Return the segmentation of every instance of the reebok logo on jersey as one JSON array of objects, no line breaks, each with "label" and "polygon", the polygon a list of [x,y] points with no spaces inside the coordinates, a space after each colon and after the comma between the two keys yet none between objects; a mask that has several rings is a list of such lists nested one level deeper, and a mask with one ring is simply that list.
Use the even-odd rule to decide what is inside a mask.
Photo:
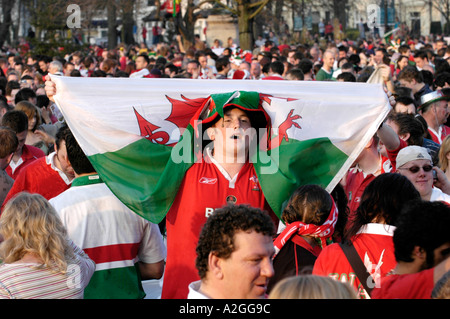
[{"label": "reebok logo on jersey", "polygon": [[258,179],[254,174],[249,180],[250,181],[251,189],[255,191],[260,191],[260,189]]},{"label": "reebok logo on jersey", "polygon": [[199,180],[199,183],[213,185],[211,184],[215,184],[217,182],[217,178],[213,178],[203,177]]}]

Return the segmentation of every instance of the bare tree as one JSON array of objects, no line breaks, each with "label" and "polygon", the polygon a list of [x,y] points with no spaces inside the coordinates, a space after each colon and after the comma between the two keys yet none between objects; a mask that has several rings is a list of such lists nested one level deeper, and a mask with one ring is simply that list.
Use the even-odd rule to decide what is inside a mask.
[{"label": "bare tree", "polygon": [[[446,22],[443,31],[446,35],[450,33],[450,0],[426,0],[425,3],[435,8],[441,13],[444,18]],[[431,23],[431,18],[430,21]]]},{"label": "bare tree", "polygon": [[0,47],[2,47],[3,46],[5,42],[9,42],[9,31],[12,24],[12,18],[11,14],[15,1],[13,0],[1,0],[2,12],[2,21],[0,25]]},{"label": "bare tree", "polygon": [[268,4],[269,0],[233,0],[231,4],[227,5],[223,4],[220,0],[215,0],[215,2],[222,6],[229,11],[238,18],[239,37],[239,41],[241,49],[246,50],[252,50],[254,41],[252,29],[253,22],[255,18],[265,7]]}]

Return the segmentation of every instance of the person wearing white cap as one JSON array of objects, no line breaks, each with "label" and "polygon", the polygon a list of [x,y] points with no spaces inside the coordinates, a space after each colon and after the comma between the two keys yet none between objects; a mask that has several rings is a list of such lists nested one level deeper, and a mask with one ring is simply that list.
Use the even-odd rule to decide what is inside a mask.
[{"label": "person wearing white cap", "polygon": [[442,144],[442,140],[448,135],[450,134],[450,127],[446,126],[445,124],[449,115],[449,112],[447,104],[447,99],[441,91],[437,90],[430,93],[425,94],[421,96],[421,104],[418,109],[419,112],[426,121],[428,126],[428,130],[431,136],[433,141],[437,143]]},{"label": "person wearing white cap", "polygon": [[397,172],[407,177],[419,192],[423,200],[430,201],[443,201],[450,204],[450,195],[443,192],[438,188],[433,185],[434,183],[432,159],[427,149],[422,147],[413,145],[414,146],[408,146],[400,150],[396,158],[397,168]]}]

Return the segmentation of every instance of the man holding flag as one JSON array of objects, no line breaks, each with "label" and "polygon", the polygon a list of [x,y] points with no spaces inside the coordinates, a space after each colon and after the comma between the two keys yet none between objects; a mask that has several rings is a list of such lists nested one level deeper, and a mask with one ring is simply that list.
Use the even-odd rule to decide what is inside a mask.
[{"label": "man holding flag", "polygon": [[210,116],[201,121],[202,129],[197,132],[200,139],[202,135],[213,142],[204,147],[202,158],[188,169],[175,199],[166,217],[167,237],[168,253],[162,294],[162,298],[178,299],[187,297],[189,284],[199,279],[195,266],[196,246],[201,229],[209,216],[217,209],[229,204],[234,205],[245,204],[268,211],[273,220],[275,229],[278,225],[278,219],[266,201],[263,193],[254,167],[249,158],[249,151],[257,135],[254,129],[265,128],[266,121],[262,110],[258,109],[259,101],[259,93],[237,92],[231,96],[229,94],[217,95],[209,101]]},{"label": "man holding flag", "polygon": [[[298,186],[308,183],[317,184],[331,191],[341,179],[378,128],[391,108],[381,84],[318,83],[295,81],[237,81],[169,79],[86,79],[53,77],[46,85],[47,96],[53,96],[75,136],[96,170],[117,197],[138,214],[157,224],[166,216],[167,232],[167,259],[162,298],[186,298],[188,284],[198,278],[195,268],[195,246],[203,223],[214,210],[226,204],[247,204],[267,210],[276,222],[284,203]],[[110,92],[124,92],[127,96],[116,97]],[[203,148],[204,140],[211,141]],[[87,80],[90,93],[86,90]]]}]

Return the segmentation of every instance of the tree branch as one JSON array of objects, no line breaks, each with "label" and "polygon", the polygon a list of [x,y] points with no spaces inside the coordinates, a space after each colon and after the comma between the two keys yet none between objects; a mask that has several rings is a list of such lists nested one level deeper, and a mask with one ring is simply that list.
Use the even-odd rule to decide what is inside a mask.
[{"label": "tree branch", "polygon": [[213,0],[213,1],[221,6],[225,9],[231,12],[232,14],[237,15],[239,14],[238,10],[236,10],[224,4],[219,0]]},{"label": "tree branch", "polygon": [[251,3],[247,6],[250,8],[251,8],[261,5],[264,7],[268,2],[268,0],[261,0],[261,1],[253,3]]},{"label": "tree branch", "polygon": [[259,14],[266,5],[267,4],[269,0],[263,0],[257,3],[253,3],[256,4],[260,4],[260,7],[253,12],[253,13],[249,15],[249,19],[251,20],[252,19]]}]

